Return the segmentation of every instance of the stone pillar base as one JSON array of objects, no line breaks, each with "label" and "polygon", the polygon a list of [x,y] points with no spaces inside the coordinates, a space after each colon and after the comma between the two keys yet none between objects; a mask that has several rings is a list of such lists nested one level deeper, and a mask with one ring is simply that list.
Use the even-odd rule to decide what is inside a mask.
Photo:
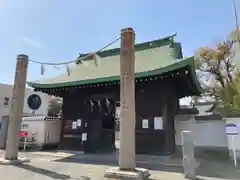
[{"label": "stone pillar base", "polygon": [[[240,160],[240,151],[238,150],[236,150],[236,156],[237,160]],[[231,150],[229,150],[229,154],[231,161],[233,158],[233,151]]]},{"label": "stone pillar base", "polygon": [[118,168],[112,168],[107,170],[104,175],[105,178],[114,179],[132,180],[147,180],[150,175],[149,171],[146,169],[140,168],[136,168],[132,171],[124,170],[122,170],[117,167]]},{"label": "stone pillar base", "polygon": [[24,163],[30,162],[30,160],[25,158],[19,158],[15,160],[8,160],[4,158],[0,158],[0,164],[9,165],[18,165]]}]

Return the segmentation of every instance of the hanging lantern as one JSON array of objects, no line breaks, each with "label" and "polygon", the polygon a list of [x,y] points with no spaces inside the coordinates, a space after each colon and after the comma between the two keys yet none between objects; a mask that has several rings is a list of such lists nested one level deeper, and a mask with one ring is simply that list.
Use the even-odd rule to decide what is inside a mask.
[{"label": "hanging lantern", "polygon": [[66,64],[66,68],[68,75],[69,77],[70,75],[70,68],[68,64]]},{"label": "hanging lantern", "polygon": [[41,65],[41,75],[43,75],[45,71],[44,65],[42,63]]},{"label": "hanging lantern", "polygon": [[97,55],[97,53],[94,53],[93,58],[94,62],[96,67],[98,67],[100,62],[100,56]]}]

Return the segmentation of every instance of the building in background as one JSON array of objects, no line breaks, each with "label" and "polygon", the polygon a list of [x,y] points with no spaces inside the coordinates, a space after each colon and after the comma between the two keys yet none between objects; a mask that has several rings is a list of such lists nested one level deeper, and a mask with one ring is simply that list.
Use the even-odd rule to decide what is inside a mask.
[{"label": "building in background", "polygon": [[[24,107],[23,112],[23,116],[46,116],[48,115],[48,111],[49,101],[54,97],[39,92],[35,92],[31,89],[30,88],[26,88],[25,92]],[[0,83],[0,119],[4,118],[9,116],[11,104],[12,92],[13,86],[8,84],[4,84]]]}]

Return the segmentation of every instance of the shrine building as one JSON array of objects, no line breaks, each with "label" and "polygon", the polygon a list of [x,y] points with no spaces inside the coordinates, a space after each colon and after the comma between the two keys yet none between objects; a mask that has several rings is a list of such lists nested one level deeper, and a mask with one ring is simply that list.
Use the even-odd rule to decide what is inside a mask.
[{"label": "shrine building", "polygon": [[[72,68],[70,72],[51,78],[28,83],[28,85],[39,91],[52,95],[63,98],[62,115],[62,124],[60,148],[71,150],[78,150],[90,153],[96,153],[107,150],[113,150],[115,147],[115,120],[116,104],[119,104],[120,96],[120,48],[115,48],[102,51],[97,54],[97,59],[93,56],[83,60],[79,60]],[[180,112],[179,99],[185,97],[199,95],[201,94],[201,89],[196,75],[194,57],[188,57],[184,58],[182,52],[181,44],[175,41],[175,34],[161,39],[135,44],[135,98],[136,120],[135,130],[136,136],[136,153],[165,154],[173,153],[176,149],[174,119],[176,115]],[[79,59],[80,59],[90,53],[80,54]]]}]

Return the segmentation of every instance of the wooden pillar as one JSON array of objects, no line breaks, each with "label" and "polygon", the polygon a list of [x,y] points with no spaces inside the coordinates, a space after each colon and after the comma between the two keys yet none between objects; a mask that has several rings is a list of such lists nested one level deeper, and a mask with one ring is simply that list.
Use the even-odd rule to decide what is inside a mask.
[{"label": "wooden pillar", "polygon": [[64,139],[64,128],[66,124],[65,112],[66,106],[65,107],[66,103],[63,102],[66,102],[66,98],[67,98],[65,94],[62,98],[62,103],[61,112],[62,110],[61,115],[61,124],[60,137],[60,141],[59,145],[61,148],[61,145]]},{"label": "wooden pillar", "polygon": [[172,95],[171,97],[169,93],[164,94],[164,98],[162,106],[162,111],[163,123],[165,135],[165,150],[167,154],[170,154],[174,152],[175,150],[175,128],[174,124],[175,110],[175,102],[173,100]]},{"label": "wooden pillar", "polygon": [[176,103],[175,101],[175,107],[174,105],[175,109],[175,115],[177,115],[179,113],[180,109],[180,101],[177,96],[175,99]]},{"label": "wooden pillar", "polygon": [[5,159],[8,160],[17,160],[18,156],[19,142],[19,134],[21,126],[21,120],[23,113],[24,102],[25,90],[27,73],[28,63],[28,56],[23,54],[21,54],[17,56],[17,60],[16,67],[14,84],[13,89],[11,102],[10,113],[8,128],[7,138],[5,152]]},{"label": "wooden pillar", "polygon": [[135,80],[134,76],[135,68],[135,51],[134,47],[135,41],[135,31],[131,28],[121,29],[121,33],[120,66],[120,144],[119,159],[119,163],[120,169],[124,170],[126,169],[131,170],[135,169],[136,165],[135,158]]}]

